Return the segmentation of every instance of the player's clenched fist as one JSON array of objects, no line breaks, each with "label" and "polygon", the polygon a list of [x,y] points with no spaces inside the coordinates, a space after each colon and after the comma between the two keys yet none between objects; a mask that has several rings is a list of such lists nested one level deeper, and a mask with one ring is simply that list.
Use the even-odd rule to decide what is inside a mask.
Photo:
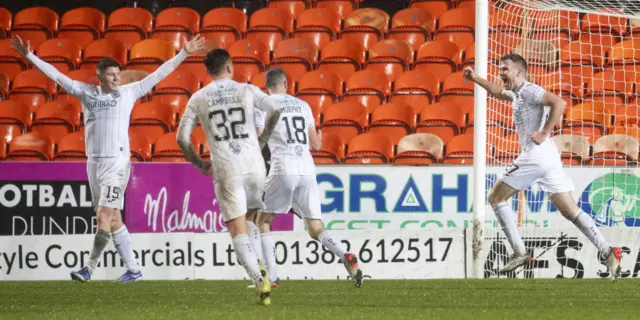
[{"label": "player's clenched fist", "polygon": [[472,81],[476,78],[476,74],[472,68],[471,67],[467,67],[463,70],[463,74],[464,78],[465,78]]}]

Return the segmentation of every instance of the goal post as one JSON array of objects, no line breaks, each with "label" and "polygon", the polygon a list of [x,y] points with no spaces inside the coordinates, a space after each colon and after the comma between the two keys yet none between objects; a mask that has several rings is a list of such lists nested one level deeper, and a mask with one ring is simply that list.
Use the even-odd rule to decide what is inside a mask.
[{"label": "goal post", "polygon": [[[579,207],[593,218],[599,227],[628,228],[640,225],[640,173],[638,166],[640,127],[640,3],[635,1],[557,0],[524,0],[498,1],[478,0],[476,4],[475,55],[475,71],[479,75],[499,84],[498,67],[500,57],[509,53],[519,53],[528,62],[528,80],[559,96],[567,103],[561,124],[556,127],[551,137],[560,151],[565,170],[575,186],[573,195]],[[487,192],[495,183],[497,177],[520,153],[511,105],[487,96],[485,91],[476,85],[474,100],[474,118],[473,213],[471,235],[471,278],[498,277],[496,270],[507,260],[511,250],[487,201]],[[549,195],[536,184],[513,196],[510,203],[527,247],[545,243],[555,247],[534,249],[533,255],[564,252],[556,247],[568,243],[560,238],[575,234],[577,229],[549,204]],[[568,254],[552,258],[558,260],[574,258]],[[626,230],[606,233],[616,236],[626,234]],[[545,273],[530,272],[534,277],[547,277]],[[612,246],[625,239],[610,239]],[[583,269],[593,268],[582,261]]]}]

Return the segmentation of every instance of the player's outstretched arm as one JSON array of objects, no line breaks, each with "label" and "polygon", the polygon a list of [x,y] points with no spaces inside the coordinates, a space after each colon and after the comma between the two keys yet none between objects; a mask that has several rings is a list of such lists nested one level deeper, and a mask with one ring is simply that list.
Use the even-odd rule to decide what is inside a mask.
[{"label": "player's outstretched arm", "polygon": [[177,143],[185,156],[192,164],[206,176],[211,176],[211,163],[200,158],[193,145],[191,139],[191,135],[196,125],[197,118],[191,107],[188,106],[180,122],[177,133]]},{"label": "player's outstretched arm", "polygon": [[196,52],[204,49],[205,39],[198,34],[192,40],[188,41],[183,36],[183,41],[185,44],[182,50],[174,57],[163,64],[157,69],[139,82],[139,90],[137,99],[145,95],[156,85],[170,74],[190,55]]},{"label": "player's outstretched arm", "polygon": [[551,133],[555,126],[561,123],[563,113],[566,106],[566,102],[556,95],[546,90],[540,99],[541,106],[549,106],[550,110],[547,121],[541,130],[533,133],[531,137],[535,144],[541,144],[546,138],[549,133]]},{"label": "player's outstretched arm", "polygon": [[308,134],[310,138],[310,144],[313,151],[319,151],[322,147],[322,134],[320,130],[316,131],[316,127],[310,127],[308,131],[309,131]]},{"label": "player's outstretched arm", "polygon": [[499,99],[508,101],[512,101],[512,97],[508,93],[508,91],[502,88],[496,84],[489,81],[477,75],[471,67],[466,67],[463,72],[463,76],[467,79],[476,83],[486,90],[489,94]]},{"label": "player's outstretched arm", "polygon": [[73,80],[68,77],[59,71],[53,66],[37,57],[30,49],[30,41],[25,42],[24,43],[20,37],[16,35],[11,40],[10,47],[16,51],[27,59],[49,78],[65,89],[68,92],[73,95],[77,95],[72,91]]}]

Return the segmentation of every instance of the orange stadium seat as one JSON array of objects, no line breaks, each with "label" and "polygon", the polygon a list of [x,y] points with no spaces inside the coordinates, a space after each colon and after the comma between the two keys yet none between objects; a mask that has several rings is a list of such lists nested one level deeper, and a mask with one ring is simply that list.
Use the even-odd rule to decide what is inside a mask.
[{"label": "orange stadium seat", "polygon": [[343,101],[356,101],[366,107],[370,113],[378,106],[386,101],[391,91],[391,82],[386,74],[369,70],[365,70],[363,71],[358,71],[348,78],[346,82],[346,90],[343,95]]},{"label": "orange stadium seat", "polygon": [[276,8],[263,8],[253,13],[249,20],[249,30],[247,31],[246,38],[249,39],[259,40],[268,47],[270,51],[274,51],[277,43],[288,38],[289,34],[293,31],[293,19],[287,10]]},{"label": "orange stadium seat", "polygon": [[204,83],[209,76],[206,69],[203,65],[206,54],[211,50],[221,48],[220,44],[214,40],[205,40],[204,46],[204,50],[198,51],[188,56],[178,67],[175,71],[187,71],[193,74],[197,78],[199,82]]},{"label": "orange stadium seat", "polygon": [[152,149],[152,145],[148,137],[143,134],[130,134],[129,137],[130,151],[131,155],[130,160],[132,162],[143,162],[151,160]]},{"label": "orange stadium seat", "polygon": [[232,44],[229,49],[229,54],[231,55],[234,66],[234,80],[245,83],[248,82],[261,72],[265,71],[266,67],[270,61],[270,55],[269,48],[259,40],[253,39],[243,39]]},{"label": "orange stadium seat", "polygon": [[444,103],[449,103],[453,101],[452,96],[459,96],[455,100],[460,103],[464,105],[473,105],[474,93],[475,88],[474,86],[474,82],[468,80],[463,76],[463,72],[456,72],[451,74],[445,78],[442,87],[442,91],[440,94],[439,102]]},{"label": "orange stadium seat", "polygon": [[552,138],[561,154],[562,163],[566,165],[580,165],[584,163],[589,159],[590,145],[588,139],[582,136],[576,135],[557,135]]},{"label": "orange stadium seat", "polygon": [[153,24],[153,16],[149,11],[143,8],[119,8],[111,13],[108,18],[107,27],[104,33],[104,39],[117,40],[122,43],[126,50],[130,50],[135,43],[147,39],[148,35],[151,33]]},{"label": "orange stadium seat", "polygon": [[[462,50],[462,54],[463,58],[461,67],[459,68],[463,69],[467,67],[468,66],[475,67],[475,42],[474,42]],[[489,76],[489,71],[488,74]]]},{"label": "orange stadium seat", "polygon": [[342,80],[333,72],[326,70],[317,70],[304,74],[298,82],[298,90],[295,96],[300,99],[308,103],[314,112],[314,117],[316,120],[316,125],[319,125],[320,121],[319,115],[330,105],[337,102],[339,97],[342,95]]},{"label": "orange stadium seat", "polygon": [[119,63],[121,67],[125,67],[127,60],[127,52],[123,43],[113,39],[101,39],[92,42],[85,47],[83,60],[80,65],[81,69],[95,70],[97,63],[104,58],[109,58],[114,60]]},{"label": "orange stadium seat", "polygon": [[416,133],[428,133],[436,135],[445,143],[446,143],[453,137],[461,133],[461,130],[465,124],[466,110],[462,107],[456,104],[448,104],[437,103],[423,108],[420,114],[420,120],[416,127]]},{"label": "orange stadium seat", "polygon": [[303,38],[312,42],[321,50],[328,43],[336,39],[338,36],[341,30],[340,18],[336,12],[326,8],[314,8],[303,11],[296,21],[296,27],[293,33],[293,38]]},{"label": "orange stadium seat", "polygon": [[344,141],[348,141],[365,130],[367,123],[367,112],[364,106],[357,102],[340,102],[327,107],[323,115],[322,132],[340,137]]},{"label": "orange stadium seat", "polygon": [[607,70],[602,72],[594,74],[593,78],[587,79],[585,98],[595,101],[601,101],[610,105],[617,104],[621,104],[625,103],[627,96],[631,96],[633,92],[633,85],[635,81],[635,77],[631,74],[623,71]]},{"label": "orange stadium seat", "polygon": [[[263,92],[268,93],[267,89],[266,88],[266,72],[262,72],[258,74],[252,79],[251,80],[251,84],[252,84],[260,88]],[[288,86],[290,86],[290,81],[288,81]]]},{"label": "orange stadium seat", "polygon": [[[4,160],[6,157],[8,146],[13,139],[14,138],[22,134],[22,131],[16,129],[12,126],[4,126],[0,123],[0,160]],[[0,121],[2,121],[1,119],[0,117]]]},{"label": "orange stadium seat", "polygon": [[431,39],[431,34],[435,31],[436,19],[429,11],[423,8],[407,8],[396,13],[393,17],[391,23],[391,29],[388,35],[388,39],[406,40],[412,47],[413,51],[418,51],[421,45]]},{"label": "orange stadium seat", "polygon": [[463,49],[474,42],[475,28],[475,10],[463,8],[454,9],[444,12],[438,19],[438,28],[435,33],[435,40],[448,40],[454,43]]},{"label": "orange stadium seat", "polygon": [[349,141],[347,154],[344,161],[345,164],[385,164],[390,163],[393,159],[394,146],[391,140],[387,137],[383,135],[374,133],[364,133],[353,138]]},{"label": "orange stadium seat", "polygon": [[616,127],[640,127],[640,105],[634,104],[630,104],[626,105],[618,105],[613,107],[613,113],[614,117],[613,126]]},{"label": "orange stadium seat", "polygon": [[615,70],[628,71],[635,74],[636,68],[636,64],[640,64],[640,53],[636,53],[637,49],[640,45],[640,39],[632,39],[630,40],[623,41],[612,46],[608,52],[608,60],[605,67]]},{"label": "orange stadium seat", "polygon": [[339,15],[340,19],[342,19],[350,14],[354,10],[358,8],[358,0],[316,0],[316,5],[315,3],[316,8],[324,8],[329,9],[335,12]]},{"label": "orange stadium seat", "polygon": [[31,132],[39,132],[49,137],[54,143],[58,143],[62,137],[74,131],[80,127],[82,109],[80,105],[67,101],[61,100],[63,101],[54,101],[43,104],[36,109],[35,119],[31,127]]},{"label": "orange stadium seat", "polygon": [[5,130],[10,130],[13,132],[25,132],[29,130],[32,123],[32,112],[31,107],[17,101],[6,100],[4,101],[0,101],[0,128],[11,128]]},{"label": "orange stadium seat", "polygon": [[600,137],[593,145],[593,155],[590,162],[593,165],[619,165],[623,166],[630,165],[637,166],[638,162],[638,154],[640,146],[637,139],[633,137],[621,134],[614,134]]},{"label": "orange stadium seat", "polygon": [[332,41],[324,47],[321,53],[321,58],[318,64],[318,69],[328,69],[334,72],[342,79],[346,79],[355,72],[361,70],[362,67],[366,60],[365,58],[366,52],[362,46],[352,41],[344,39],[341,39]]},{"label": "orange stadium seat", "polygon": [[14,50],[10,48],[10,39],[6,39],[4,40],[0,40],[0,67],[1,73],[5,74],[10,81],[19,73],[27,69],[28,65],[28,61],[19,54]]},{"label": "orange stadium seat", "polygon": [[0,101],[5,100],[7,97],[9,92],[9,88],[10,80],[7,75],[0,73]]},{"label": "orange stadium seat", "polygon": [[[156,142],[154,147],[154,151],[151,157],[151,162],[187,162],[187,160],[184,156],[180,148],[177,143],[176,132],[170,132],[158,138]],[[194,143],[194,147],[196,150],[200,150],[200,146],[195,143],[192,136],[192,143]]]},{"label": "orange stadium seat", "polygon": [[607,107],[607,104],[600,102],[589,102],[573,106],[567,111],[565,121],[562,130],[563,134],[576,134],[585,136],[592,143],[605,133],[605,130],[611,122],[611,115],[613,115],[612,107]]},{"label": "orange stadium seat", "polygon": [[11,36],[19,35],[23,41],[30,41],[31,48],[36,48],[44,41],[55,36],[58,30],[58,23],[59,17],[57,13],[51,9],[44,7],[30,7],[20,11],[14,16],[11,31]]},{"label": "orange stadium seat", "polygon": [[394,102],[401,102],[411,106],[416,114],[419,114],[424,107],[434,102],[438,94],[440,85],[440,79],[430,72],[419,70],[412,70],[404,73],[397,78],[394,83],[394,90],[389,99]]},{"label": "orange stadium seat", "polygon": [[272,0],[268,2],[268,8],[277,8],[286,10],[294,18],[292,19],[297,19],[302,12],[311,7],[311,0]]},{"label": "orange stadium seat", "polygon": [[156,70],[161,64],[174,57],[176,53],[173,46],[167,41],[160,39],[148,39],[137,43],[132,48],[130,54],[130,58],[126,66],[127,69],[141,70],[150,73]]},{"label": "orange stadium seat", "polygon": [[447,142],[445,155],[443,160],[443,164],[473,164],[473,142],[474,138],[473,134],[463,134],[455,136]]},{"label": "orange stadium seat", "polygon": [[[418,8],[426,10],[436,19],[442,15],[445,12],[452,9],[448,1],[429,1],[411,0],[408,8]],[[451,1],[454,2],[456,1]]]},{"label": "orange stadium seat", "polygon": [[186,105],[191,95],[197,91],[200,87],[200,84],[198,80],[194,75],[187,71],[174,71],[168,76],[156,85],[152,95],[152,101],[162,104],[172,106],[177,113],[181,106]]},{"label": "orange stadium seat", "polygon": [[82,51],[78,44],[69,39],[50,39],[43,42],[36,50],[38,57],[54,66],[61,72],[66,73],[77,68],[79,66],[82,54]]},{"label": "orange stadium seat", "polygon": [[273,58],[268,68],[282,68],[288,76],[295,82],[296,82],[306,73],[313,70],[318,61],[318,49],[315,44],[306,39],[289,39],[278,43],[275,49]]},{"label": "orange stadium seat", "polygon": [[396,144],[405,136],[412,133],[416,125],[415,114],[411,107],[402,103],[386,103],[376,108],[371,115],[371,121],[368,127],[368,132],[381,134],[389,138],[394,145]]},{"label": "orange stadium seat", "polygon": [[43,103],[52,99],[56,92],[56,88],[57,84],[51,80],[37,69],[30,69],[20,73],[13,79],[12,88],[10,92],[10,99],[12,100],[19,101],[32,108],[33,112],[35,108]]},{"label": "orange stadium seat", "polygon": [[83,132],[73,132],[66,135],[60,140],[57,146],[57,151],[53,159],[55,161],[78,161],[82,162],[87,160],[86,153],[86,147]]},{"label": "orange stadium seat", "polygon": [[339,164],[343,161],[345,154],[345,144],[341,138],[342,137],[322,132],[322,146],[320,150],[316,151],[311,151],[315,164]]},{"label": "orange stadium seat", "polygon": [[10,11],[8,9],[0,7],[0,39],[4,39],[9,37],[9,30],[11,29],[12,15]]},{"label": "orange stadium seat", "polygon": [[183,45],[182,37],[189,39],[199,32],[200,22],[200,16],[197,11],[187,7],[174,7],[165,9],[158,13],[155,19],[155,25],[151,34],[151,38],[164,40],[171,44],[176,51],[181,49]]},{"label": "orange stadium seat", "polygon": [[365,50],[369,50],[373,45],[384,38],[388,32],[390,18],[388,14],[380,9],[372,8],[363,8],[352,11],[349,15],[344,18],[344,26],[340,38],[359,43]]},{"label": "orange stadium seat", "polygon": [[443,141],[437,136],[427,133],[418,133],[414,134],[408,135],[401,139],[397,146],[397,154],[394,159],[394,164],[401,165],[428,165],[440,162],[443,157],[444,145]]},{"label": "orange stadium seat", "polygon": [[550,38],[556,37],[558,31],[563,34],[565,34],[567,38],[577,38],[580,32],[580,24],[579,13],[575,11],[561,10],[555,10],[544,15],[547,19],[538,19],[535,26],[536,32],[546,32],[551,34]]},{"label": "orange stadium seat", "polygon": [[38,133],[26,133],[16,137],[10,142],[6,159],[8,161],[47,161],[53,158],[54,146],[52,142],[48,137]]},{"label": "orange stadium seat", "polygon": [[566,102],[568,107],[572,106],[572,101],[578,99],[582,99],[584,95],[583,87],[581,82],[582,78],[573,76],[573,75],[564,73],[561,71],[556,71],[535,77],[535,82],[544,87],[550,92],[560,96]]},{"label": "orange stadium seat", "polygon": [[461,62],[461,49],[453,42],[445,40],[428,41],[419,48],[414,66],[414,70],[419,70],[428,71],[444,79],[448,75],[458,70],[458,66]]},{"label": "orange stadium seat", "polygon": [[603,33],[581,33],[578,39],[580,42],[584,42],[589,44],[593,47],[591,50],[593,56],[599,56],[604,57],[611,47],[617,43],[621,41],[621,37],[613,34]]},{"label": "orange stadium seat", "polygon": [[610,133],[613,134],[622,134],[627,135],[631,137],[636,138],[636,140],[640,141],[640,128],[636,127],[614,127],[612,132]]},{"label": "orange stadium seat", "polygon": [[[621,36],[627,35],[628,29],[628,18],[614,15],[606,15],[594,13],[589,13],[582,16],[581,27],[581,31],[585,33],[612,33]],[[602,12],[617,14],[622,15],[623,13],[616,9],[601,9]]]},{"label": "orange stadium seat", "polygon": [[169,132],[176,126],[176,111],[172,106],[158,103],[158,102],[154,101],[143,103],[134,107],[131,116],[131,122],[129,132],[133,134],[145,134],[153,144],[160,137]]},{"label": "orange stadium seat", "polygon": [[247,31],[248,17],[242,10],[235,8],[216,8],[206,13],[203,17],[200,33],[205,39],[213,40],[217,41],[222,48],[227,48],[234,42],[243,38]]},{"label": "orange stadium seat", "polygon": [[495,153],[494,159],[502,164],[508,164],[513,162],[520,154],[519,141],[517,134],[512,134],[505,137],[496,139],[487,139],[489,143],[493,142]]},{"label": "orange stadium seat", "polygon": [[384,73],[393,81],[404,72],[407,71],[413,62],[413,50],[410,44],[403,40],[388,39],[377,42],[369,51],[368,60],[365,65],[365,69]]},{"label": "orange stadium seat", "polygon": [[[504,129],[509,128],[511,129],[515,127],[512,114],[513,114],[511,102],[492,100],[494,101],[488,101],[486,118],[488,127],[494,126],[498,126]],[[469,110],[468,113],[467,124],[464,130],[464,133],[474,134],[474,107],[473,103],[469,103],[463,104],[466,100],[461,100],[459,101],[452,101],[452,103],[457,103],[464,109]]]},{"label": "orange stadium seat", "polygon": [[96,8],[84,7],[70,10],[64,13],[61,18],[59,31],[56,35],[60,38],[66,38],[74,41],[82,48],[86,47],[87,44],[101,38],[105,30],[106,15]]}]

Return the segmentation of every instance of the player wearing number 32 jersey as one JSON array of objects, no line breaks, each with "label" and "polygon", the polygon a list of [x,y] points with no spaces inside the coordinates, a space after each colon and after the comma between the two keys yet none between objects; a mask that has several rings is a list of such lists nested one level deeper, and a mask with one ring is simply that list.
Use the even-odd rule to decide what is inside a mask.
[{"label": "player wearing number 32 jersey", "polygon": [[[189,161],[205,174],[213,176],[215,195],[218,201],[237,255],[240,262],[256,287],[258,302],[265,305],[270,304],[271,285],[265,269],[258,260],[248,237],[245,215],[251,211],[263,209],[262,195],[266,172],[261,150],[272,131],[278,118],[279,110],[265,101],[266,94],[257,87],[232,80],[233,66],[229,53],[223,49],[214,49],[207,53],[204,63],[213,81],[205,87],[192,95],[180,123],[177,136],[179,146]],[[197,121],[202,124],[211,153],[211,162],[204,161],[193,148],[190,137]],[[259,142],[253,117],[258,109],[266,113],[266,125]]]},{"label": "player wearing number 32 jersey", "polygon": [[509,272],[532,260],[518,232],[514,214],[506,201],[518,191],[523,189],[534,183],[538,183],[542,189],[550,194],[549,198],[563,216],[574,223],[578,228],[595,246],[604,258],[613,282],[620,276],[620,262],[623,251],[618,247],[611,247],[602,235],[590,216],[581,210],[577,205],[571,194],[574,187],[572,182],[563,169],[559,151],[549,135],[555,126],[559,124],[566,104],[561,98],[547,91],[538,85],[526,81],[527,71],[527,62],[518,54],[509,54],[500,59],[500,76],[504,84],[504,89],[476,75],[471,68],[466,68],[463,73],[466,78],[477,83],[496,98],[512,102],[514,123],[519,136],[522,152],[506,170],[489,193],[488,200],[492,207],[514,252],[513,256],[500,272]]},{"label": "player wearing number 32 jersey", "polygon": [[316,178],[315,166],[309,148],[310,144],[315,150],[321,149],[321,141],[315,127],[315,122],[309,104],[287,94],[287,77],[283,70],[275,68],[266,72],[266,84],[270,94],[265,100],[278,106],[280,113],[279,120],[267,143],[271,152],[271,167],[265,186],[265,211],[258,214],[257,223],[261,233],[261,240],[251,239],[256,252],[261,246],[271,281],[277,282],[275,247],[271,234],[271,225],[276,214],[287,214],[292,207],[304,219],[309,235],[314,239],[319,241],[328,249],[342,259],[357,288],[361,286],[363,278],[356,256],[347,252],[343,243],[324,228],[321,216],[320,194]]}]

